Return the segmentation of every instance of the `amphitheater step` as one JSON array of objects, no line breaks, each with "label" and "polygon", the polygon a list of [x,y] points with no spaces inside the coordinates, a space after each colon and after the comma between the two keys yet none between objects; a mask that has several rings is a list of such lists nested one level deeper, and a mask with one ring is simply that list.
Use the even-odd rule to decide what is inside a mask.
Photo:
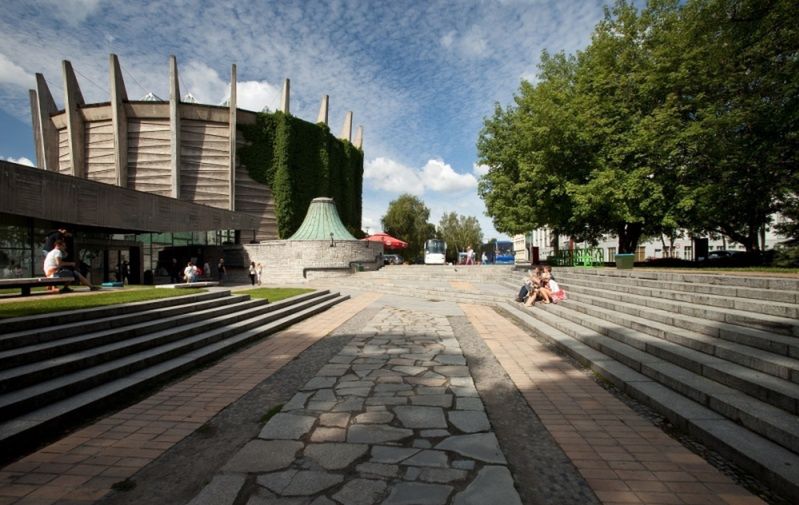
[{"label": "amphitheater step", "polygon": [[[0,371],[0,393],[16,390],[36,383],[44,379],[86,369],[105,362],[229,324],[267,311],[271,308],[265,300],[250,300],[244,297],[238,303],[204,311],[154,321],[71,338],[66,341],[55,341],[9,351],[3,354],[10,354],[8,362],[18,357],[24,364]],[[78,350],[70,349],[75,343],[81,346]],[[0,402],[0,415],[4,411]]]},{"label": "amphitheater step", "polygon": [[[249,296],[227,296],[227,297],[163,308],[147,310],[114,318],[105,318],[99,320],[65,324],[48,329],[27,330],[6,335],[8,345],[17,344],[13,347],[0,352],[0,382],[2,384],[3,370],[46,359],[52,359],[59,356],[173,327],[192,320],[204,319],[242,309],[240,304],[249,301]],[[248,302],[254,305],[261,305],[267,302],[260,300]]]},{"label": "amphitheater step", "polygon": [[569,292],[570,301],[576,301],[586,305],[606,309],[620,314],[624,314],[649,320],[673,327],[691,331],[712,337],[717,337],[723,340],[794,358],[799,358],[799,341],[794,337],[742,326],[717,321],[713,321],[664,310],[651,308],[601,296],[600,297]]},{"label": "amphitheater step", "polygon": [[[331,307],[349,297],[325,291],[320,291],[269,304],[264,304],[240,311],[238,315],[216,328],[207,327],[202,331],[93,366],[78,370],[0,395],[0,418],[6,419],[0,426],[0,461],[20,454],[53,434],[53,430],[79,421],[112,405],[123,403],[134,393],[206,362],[249,342],[279,330]],[[204,326],[207,320],[183,326]]]},{"label": "amphitheater step", "polygon": [[[48,313],[32,316],[9,318],[0,320],[0,335],[6,335],[10,333],[38,328],[48,333],[52,327],[71,323],[102,319],[109,319],[118,318],[123,315],[155,309],[226,297],[230,295],[229,291],[221,290],[204,293],[199,293],[182,296],[92,308],[76,311],[72,310],[68,311]],[[3,345],[4,340],[0,338],[0,349],[4,349]],[[108,322],[113,325],[113,320]]]},{"label": "amphitheater step", "polygon": [[[744,288],[732,287],[725,287],[734,293],[724,295],[699,292],[714,289],[726,288],[718,285],[687,284],[679,287],[695,289],[672,289],[668,286],[677,287],[679,283],[666,283],[654,286],[640,286],[641,281],[631,282],[632,278],[619,278],[615,279],[607,276],[598,278],[586,275],[581,276],[572,272],[565,272],[558,277],[559,282],[568,285],[578,284],[582,287],[593,288],[606,292],[621,293],[651,298],[660,298],[677,302],[692,303],[714,307],[759,313],[784,318],[799,319],[799,306],[794,302],[783,302],[757,297],[756,292],[764,292],[768,290],[748,290]],[[795,294],[779,291],[772,291],[776,293]],[[705,288],[697,292],[696,288]]]},{"label": "amphitheater step", "polygon": [[[559,279],[566,280],[572,276],[615,284],[620,283],[626,285],[646,288],[661,289],[707,295],[712,295],[729,298],[746,298],[760,301],[764,300],[790,304],[799,304],[799,282],[783,279],[774,279],[754,284],[747,282],[741,284],[738,278],[729,276],[685,275],[657,273],[642,273],[637,276],[619,274],[615,275],[609,274],[613,270],[605,269],[578,270],[574,269],[559,269],[558,273]],[[759,285],[769,287],[755,287]]]},{"label": "amphitheater step", "polygon": [[780,444],[793,451],[799,451],[799,427],[795,421],[796,417],[766,402],[759,401],[731,387],[674,364],[666,360],[599,333],[587,326],[562,319],[537,309],[531,312],[535,319],[572,337],[577,338],[602,353],[620,362],[636,371],[713,410]]},{"label": "amphitheater step", "polygon": [[608,322],[644,333],[688,348],[712,356],[795,383],[799,383],[799,360],[789,357],[779,352],[771,352],[771,348],[779,348],[774,340],[795,340],[788,345],[799,344],[794,337],[775,336],[764,333],[758,337],[764,349],[725,340],[717,336],[712,336],[675,325],[672,318],[671,324],[657,321],[652,318],[632,315],[603,307],[597,299],[588,304],[572,297],[566,306],[571,309],[587,315],[596,317]]},{"label": "amphitheater step", "polygon": [[[799,456],[782,443],[796,447],[796,417],[721,385],[602,335],[580,325],[562,319],[537,308],[530,310],[513,303],[500,304],[501,309],[532,329],[535,334],[544,339],[618,387],[632,397],[653,408],[679,427],[762,479],[784,494],[799,500]],[[730,419],[708,406],[721,402],[729,415],[739,415],[739,419]],[[655,379],[670,378],[669,388]],[[677,385],[679,378],[688,382]],[[772,439],[766,437],[759,432],[766,432]],[[772,434],[771,430],[780,431],[779,435]],[[561,328],[568,329],[571,333],[563,332]]]},{"label": "amphitheater step", "polygon": [[736,309],[716,307],[701,304],[695,301],[688,301],[684,302],[638,295],[625,292],[614,292],[609,290],[583,286],[576,281],[564,282],[559,282],[569,294],[583,294],[599,298],[603,297],[610,298],[616,297],[623,301],[645,307],[658,309],[698,318],[750,327],[786,335],[799,336],[799,320],[790,318],[757,313]]}]

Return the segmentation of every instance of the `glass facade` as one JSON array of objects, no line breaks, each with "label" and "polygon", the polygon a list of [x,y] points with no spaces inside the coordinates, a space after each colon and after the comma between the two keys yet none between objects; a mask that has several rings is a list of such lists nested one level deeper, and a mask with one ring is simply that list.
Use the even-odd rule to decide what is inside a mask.
[{"label": "glass facade", "polygon": [[[131,271],[130,280],[135,283],[141,281],[139,272],[151,271],[158,275],[167,275],[164,266],[158,263],[160,253],[170,248],[198,247],[198,255],[205,245],[218,246],[237,243],[236,230],[220,230],[204,232],[156,233],[124,234],[87,230],[67,225],[67,229],[72,230],[76,251],[70,251],[72,258],[80,262],[83,271],[94,283],[122,280],[122,264],[126,261]],[[55,223],[5,214],[0,214],[0,278],[43,277],[44,244],[47,235],[60,225]]]}]

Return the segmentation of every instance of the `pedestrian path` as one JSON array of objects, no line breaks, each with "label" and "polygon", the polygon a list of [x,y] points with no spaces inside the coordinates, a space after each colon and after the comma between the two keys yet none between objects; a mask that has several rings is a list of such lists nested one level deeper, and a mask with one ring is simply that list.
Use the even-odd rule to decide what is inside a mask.
[{"label": "pedestrian path", "polygon": [[290,499],[297,504],[330,505],[341,503],[352,505],[453,504],[462,505],[496,503],[507,505],[521,504],[512,476],[477,391],[459,343],[445,315],[411,310],[387,305],[276,414],[265,425],[257,438],[242,448],[190,504],[283,503],[280,499]]},{"label": "pedestrian path", "polygon": [[108,493],[113,485],[125,481],[253,388],[376,299],[377,295],[364,294],[334,307],[325,312],[273,335],[253,346],[236,353],[214,365],[168,387],[131,406],[75,432],[0,470],[0,504],[32,504],[43,505],[66,502],[77,505],[93,503]]},{"label": "pedestrian path", "polygon": [[736,484],[705,461],[665,434],[597,384],[592,379],[490,308],[473,305],[461,305],[470,322],[487,344],[531,407],[604,504],[658,504],[754,505],[765,503]]}]

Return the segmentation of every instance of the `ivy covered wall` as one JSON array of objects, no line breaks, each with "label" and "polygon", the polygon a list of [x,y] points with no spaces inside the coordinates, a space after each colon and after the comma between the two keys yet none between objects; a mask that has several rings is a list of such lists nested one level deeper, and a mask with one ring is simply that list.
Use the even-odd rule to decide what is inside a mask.
[{"label": "ivy covered wall", "polygon": [[326,125],[310,123],[279,111],[272,113],[259,113],[254,125],[243,125],[239,128],[248,144],[238,148],[237,155],[253,179],[271,186],[275,202],[278,234],[282,240],[290,236],[300,227],[312,198],[319,197],[333,197],[342,221],[354,236],[359,237],[363,235],[360,229],[362,208],[363,152],[348,141],[335,138]]}]

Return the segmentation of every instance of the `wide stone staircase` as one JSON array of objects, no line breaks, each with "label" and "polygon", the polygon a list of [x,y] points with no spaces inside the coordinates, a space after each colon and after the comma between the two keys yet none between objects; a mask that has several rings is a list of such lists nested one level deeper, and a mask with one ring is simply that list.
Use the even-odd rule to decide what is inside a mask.
[{"label": "wide stone staircase", "polygon": [[[799,279],[632,270],[561,268],[555,270],[555,277],[568,294],[566,302],[528,308],[513,302],[499,303],[501,309],[629,395],[664,415],[670,422],[760,478],[782,494],[799,503],[799,313]],[[505,283],[509,292],[519,288],[521,275]]]},{"label": "wide stone staircase", "polygon": [[523,273],[515,272],[513,266],[505,265],[483,265],[479,266],[449,265],[388,265],[376,271],[359,272],[353,275],[314,280],[310,285],[339,289],[344,288],[377,292],[390,295],[421,297],[434,301],[451,301],[471,303],[487,303],[494,304],[508,301],[509,297],[507,283],[510,278],[523,278]]},{"label": "wide stone staircase", "polygon": [[280,330],[346,300],[348,296],[321,290],[272,303],[223,290],[164,299],[37,316],[0,320],[0,461],[8,461],[61,434],[65,430],[109,409],[131,401],[136,395],[177,375],[195,368],[237,348]]}]

